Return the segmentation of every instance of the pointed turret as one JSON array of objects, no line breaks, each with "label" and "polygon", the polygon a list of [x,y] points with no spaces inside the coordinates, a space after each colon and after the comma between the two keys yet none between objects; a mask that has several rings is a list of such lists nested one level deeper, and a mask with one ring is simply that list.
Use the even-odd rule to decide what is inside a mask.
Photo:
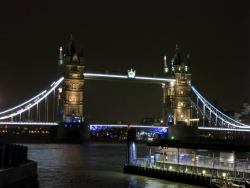
[{"label": "pointed turret", "polygon": [[63,64],[63,60],[62,47],[60,47],[59,57],[58,62],[58,66],[64,65]]},{"label": "pointed turret", "polygon": [[190,59],[190,55],[188,53],[187,58],[186,66],[191,66]]},{"label": "pointed turret", "polygon": [[164,68],[167,68],[167,63],[166,62],[167,58],[168,57],[164,56]]},{"label": "pointed turret", "polygon": [[166,55],[165,57],[164,55],[164,73],[168,73],[169,71],[169,69],[166,61],[167,59]]},{"label": "pointed turret", "polygon": [[174,57],[172,58],[172,62],[171,60],[173,66],[177,66],[181,65],[182,61],[181,62],[181,57],[180,57],[178,45],[176,45],[176,47],[175,52],[176,50]]},{"label": "pointed turret", "polygon": [[73,41],[73,35],[71,35],[71,38],[69,43],[68,43],[66,55],[69,56],[71,56],[76,52]]}]

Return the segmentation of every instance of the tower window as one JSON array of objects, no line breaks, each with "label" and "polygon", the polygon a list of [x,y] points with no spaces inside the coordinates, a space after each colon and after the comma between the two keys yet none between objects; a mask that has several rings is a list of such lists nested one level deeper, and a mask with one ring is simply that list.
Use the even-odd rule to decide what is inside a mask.
[{"label": "tower window", "polygon": [[79,98],[75,96],[70,96],[69,99],[70,102],[78,102],[78,100]]},{"label": "tower window", "polygon": [[74,54],[72,58],[73,63],[74,62],[77,62],[78,61],[78,57],[77,54]]},{"label": "tower window", "polygon": [[186,106],[186,102],[178,102],[178,106],[185,107]]},{"label": "tower window", "polygon": [[184,95],[184,91],[183,90],[179,90],[179,95]]},{"label": "tower window", "polygon": [[77,66],[72,66],[71,69],[71,71],[77,71]]}]

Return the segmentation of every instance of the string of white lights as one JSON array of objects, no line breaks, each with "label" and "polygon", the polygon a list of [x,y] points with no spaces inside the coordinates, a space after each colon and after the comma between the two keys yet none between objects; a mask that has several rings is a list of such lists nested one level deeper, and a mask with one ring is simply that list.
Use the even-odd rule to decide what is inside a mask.
[{"label": "string of white lights", "polygon": [[[2,119],[6,119],[17,115],[22,113],[28,110],[37,104],[46,97],[62,82],[64,78],[62,77],[57,81],[51,84],[52,85],[48,88],[50,89],[45,90],[36,96],[29,100],[23,103],[22,104],[10,109],[0,113],[0,114],[4,114],[0,117],[0,121]],[[19,109],[16,111],[14,110]]]},{"label": "string of white lights", "polygon": [[212,105],[203,97],[202,96],[192,85],[191,87],[192,89],[196,95],[205,106],[208,109],[218,118],[224,122],[229,124],[230,125],[238,128],[249,129],[250,127],[250,126],[239,122],[229,117],[221,112]]},{"label": "string of white lights", "polygon": [[4,124],[9,125],[33,125],[31,126],[36,125],[41,125],[45,126],[43,125],[48,126],[46,125],[51,126],[56,126],[59,124],[56,122],[0,122],[1,125],[6,125]]},{"label": "string of white lights", "polygon": [[199,130],[213,130],[226,131],[230,131],[245,132],[250,132],[250,129],[240,129],[226,128],[212,127],[198,127]]},{"label": "string of white lights", "polygon": [[129,78],[128,76],[122,75],[107,74],[93,73],[83,73],[83,74],[86,78],[89,77],[100,77],[115,78],[131,79],[144,80],[156,81],[165,82],[175,82],[176,80],[172,78],[166,78],[148,77],[136,76],[133,78]]}]

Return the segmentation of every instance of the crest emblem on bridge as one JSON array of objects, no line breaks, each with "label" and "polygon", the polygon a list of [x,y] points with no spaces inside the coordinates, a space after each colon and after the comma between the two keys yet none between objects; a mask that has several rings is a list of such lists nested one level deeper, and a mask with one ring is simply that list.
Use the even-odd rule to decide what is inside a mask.
[{"label": "crest emblem on bridge", "polygon": [[135,78],[136,74],[136,73],[135,69],[133,72],[132,67],[130,71],[128,69],[128,78]]}]

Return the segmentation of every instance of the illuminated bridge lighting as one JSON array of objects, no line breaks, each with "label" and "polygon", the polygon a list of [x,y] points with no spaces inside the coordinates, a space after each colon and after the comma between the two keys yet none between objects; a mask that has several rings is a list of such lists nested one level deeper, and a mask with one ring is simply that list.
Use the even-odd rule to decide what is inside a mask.
[{"label": "illuminated bridge lighting", "polygon": [[147,80],[151,82],[159,83],[161,84],[163,82],[176,82],[176,80],[174,78],[170,77],[158,76],[160,77],[154,76],[152,73],[152,76],[139,76],[129,77],[128,75],[120,73],[116,73],[110,72],[110,74],[107,70],[107,73],[103,73],[106,71],[100,71],[96,72],[92,71],[86,71],[88,72],[84,72],[83,74],[86,80],[87,79],[94,79],[95,77],[98,78],[118,78],[132,80],[136,80],[141,81],[139,80],[145,81]]},{"label": "illuminated bridge lighting", "polygon": [[116,78],[129,78],[127,76],[119,75],[105,74],[90,73],[85,73],[83,74],[86,78],[86,76],[101,77],[105,77]]},{"label": "illuminated bridge lighting", "polygon": [[37,126],[35,125],[50,126],[58,126],[58,123],[56,122],[0,122],[1,125],[33,125]]},{"label": "illuminated bridge lighting", "polygon": [[[190,106],[195,110],[194,114],[198,117],[194,118],[190,118],[190,122],[197,124],[199,130],[214,130],[229,131],[250,132],[250,126],[237,121],[230,117],[224,114],[208,102],[194,87],[189,84],[189,85],[197,98],[197,104],[190,99]],[[45,90],[40,93],[34,97],[21,104],[14,107],[10,109],[0,112],[0,120],[4,120],[5,122],[0,122],[0,124],[19,125],[31,125],[56,126],[59,124],[56,122],[39,122],[29,121],[31,111],[30,109],[36,105],[38,110],[39,104],[44,99],[46,103],[46,97],[54,91],[60,84],[64,79],[62,76],[58,81],[54,82]],[[170,81],[169,85],[173,86],[176,81],[173,76],[160,75],[154,74],[136,74],[136,71],[131,69],[126,72],[102,71],[95,71],[87,70],[83,73],[84,79],[121,80],[121,79],[142,82],[147,83],[151,83],[162,84],[162,88],[166,88],[166,83]],[[108,125],[110,124],[103,125],[90,125],[90,130],[94,130],[107,129],[114,127],[142,129],[140,130],[147,129],[147,131],[162,134],[168,132],[168,127],[149,125],[122,125],[118,124]],[[22,113],[28,111],[28,121],[22,122],[21,119]],[[13,117],[19,115],[20,115],[20,122],[13,122]],[[203,127],[198,126],[203,120]],[[6,122],[8,118],[11,118],[10,122]]]},{"label": "illuminated bridge lighting", "polygon": [[129,125],[119,124],[103,125],[99,125],[95,124],[97,125],[90,125],[90,129],[91,131],[98,130],[103,130],[113,128],[132,128],[143,129],[147,129],[147,131],[156,133],[160,134],[167,133],[168,131],[168,127],[158,126],[153,126],[137,125]]},{"label": "illuminated bridge lighting", "polygon": [[0,117],[0,119],[6,119],[15,116],[24,112],[28,110],[37,104],[42,100],[48,96],[63,80],[65,78],[61,77],[57,82],[52,83],[50,87],[46,90],[42,92],[36,96],[31,99],[27,101],[22,104],[10,109],[3,112],[0,112],[0,114],[3,114]]},{"label": "illuminated bridge lighting", "polygon": [[[210,110],[211,114],[212,112],[214,116],[222,121],[227,124],[234,127],[242,129],[250,129],[250,126],[239,122],[224,114],[217,109],[212,105],[203,97],[202,96],[192,85],[191,87],[192,89],[198,98],[200,102],[201,101],[206,108]],[[194,106],[195,104],[195,103],[191,101],[193,104]]]},{"label": "illuminated bridge lighting", "polygon": [[148,80],[156,81],[167,82],[175,82],[176,80],[175,79],[161,78],[155,78],[151,77],[153,78],[149,77],[145,77],[137,76],[139,77],[135,77],[135,79]]},{"label": "illuminated bridge lighting", "polygon": [[35,99],[39,96],[44,94],[45,93],[47,92],[45,91],[42,92],[36,96],[29,100],[17,106],[2,112],[0,112],[0,114],[5,114],[3,113],[9,112],[16,109],[21,107],[25,105]]},{"label": "illuminated bridge lighting", "polygon": [[238,129],[232,128],[226,128],[212,127],[198,127],[199,130],[208,130],[223,131],[227,131],[242,132],[250,132],[250,128],[248,129],[240,129],[236,128]]}]

